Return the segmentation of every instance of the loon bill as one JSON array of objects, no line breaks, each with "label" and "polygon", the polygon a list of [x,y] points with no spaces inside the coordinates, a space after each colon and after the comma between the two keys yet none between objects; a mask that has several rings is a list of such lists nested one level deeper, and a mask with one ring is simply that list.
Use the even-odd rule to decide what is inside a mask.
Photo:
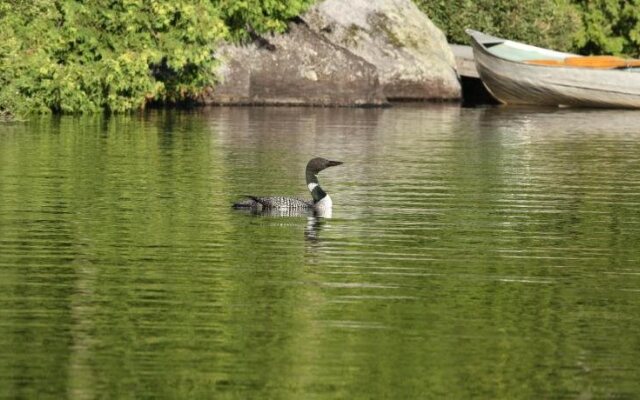
[{"label": "loon bill", "polygon": [[262,197],[258,196],[246,195],[247,199],[243,201],[232,204],[235,209],[248,209],[257,212],[267,212],[275,210],[308,211],[326,212],[331,210],[332,205],[332,201],[330,197],[321,187],[318,180],[317,174],[327,168],[344,164],[339,161],[333,161],[323,158],[313,158],[308,163],[306,167],[306,178],[307,186],[312,196],[312,200],[309,201],[296,198],[277,196]]}]

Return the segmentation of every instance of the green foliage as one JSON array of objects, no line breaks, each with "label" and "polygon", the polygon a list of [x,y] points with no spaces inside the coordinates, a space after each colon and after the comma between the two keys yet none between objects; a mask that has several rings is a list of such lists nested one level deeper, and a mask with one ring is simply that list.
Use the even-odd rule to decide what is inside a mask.
[{"label": "green foliage", "polygon": [[463,30],[470,28],[537,45],[562,50],[568,50],[572,48],[576,36],[582,32],[582,26],[578,9],[567,0],[503,0],[499,1],[489,0],[413,0],[444,32],[452,43],[468,43],[468,37]]},{"label": "green foliage", "polygon": [[582,35],[577,38],[576,44],[583,54],[624,54],[636,57],[640,56],[640,0],[630,0],[626,1],[614,0],[575,0],[582,12],[585,29]]},{"label": "green foliage", "polygon": [[226,27],[219,17],[213,4],[207,0],[187,1],[97,0],[90,2],[64,0],[4,1],[0,1],[0,36],[6,39],[0,45],[0,109],[14,113],[43,112],[73,113],[106,111],[119,112],[142,108],[150,101],[184,101],[198,96],[205,85],[211,83],[213,62],[211,54],[218,39],[226,35]]},{"label": "green foliage", "polygon": [[259,32],[285,30],[287,19],[299,14],[313,0],[95,0],[90,2],[78,0],[0,0],[0,82],[0,116],[40,112],[76,113],[108,111],[119,112],[142,108],[150,102],[179,102],[197,99],[204,89],[212,84],[215,78],[213,52],[220,39],[246,37],[249,30]]},{"label": "green foliage", "polygon": [[283,32],[286,28],[286,21],[302,13],[309,6],[316,0],[212,0],[217,4],[223,18],[230,30],[233,37],[237,39],[245,39],[252,30],[258,33],[271,32]]},{"label": "green foliage", "polygon": [[463,29],[470,28],[549,48],[586,54],[613,54],[640,57],[640,0],[503,0],[499,1],[483,0],[413,0],[439,26],[444,30],[449,40],[456,43],[467,43],[468,39]]}]

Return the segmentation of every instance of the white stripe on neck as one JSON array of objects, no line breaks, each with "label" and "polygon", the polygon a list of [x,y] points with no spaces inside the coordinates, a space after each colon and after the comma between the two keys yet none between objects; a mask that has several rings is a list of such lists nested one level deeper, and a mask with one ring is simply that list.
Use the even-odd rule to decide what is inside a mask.
[{"label": "white stripe on neck", "polygon": [[319,184],[314,182],[310,182],[312,183],[308,183],[308,185],[307,185],[310,192],[314,192],[313,191],[317,186],[319,186]]}]

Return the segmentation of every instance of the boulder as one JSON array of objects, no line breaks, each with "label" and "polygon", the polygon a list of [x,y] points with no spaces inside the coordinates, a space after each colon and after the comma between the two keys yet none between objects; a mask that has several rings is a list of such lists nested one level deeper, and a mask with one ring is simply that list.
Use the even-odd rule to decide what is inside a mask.
[{"label": "boulder", "polygon": [[461,90],[456,71],[455,59],[444,35],[411,0],[325,0],[315,5],[301,17],[314,31],[322,35],[334,44],[345,48],[376,66],[385,96],[389,99],[409,100],[460,99]]},{"label": "boulder", "polygon": [[222,62],[217,74],[221,81],[203,98],[206,104],[237,104],[347,106],[383,105],[387,103],[380,84],[376,67],[358,56],[341,47],[330,42],[299,21],[290,23],[287,34],[265,36],[245,45],[226,44],[219,49],[215,56]]}]

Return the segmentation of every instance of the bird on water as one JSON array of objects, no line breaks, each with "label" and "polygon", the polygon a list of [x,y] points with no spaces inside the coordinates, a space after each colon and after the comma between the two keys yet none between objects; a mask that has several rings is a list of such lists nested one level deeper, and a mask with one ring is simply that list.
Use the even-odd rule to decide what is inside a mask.
[{"label": "bird on water", "polygon": [[332,205],[331,197],[321,187],[318,180],[317,174],[327,168],[344,164],[339,161],[333,161],[320,157],[311,159],[307,164],[306,169],[306,180],[307,186],[312,196],[312,200],[309,201],[296,198],[277,196],[262,197],[246,195],[247,199],[236,203],[232,206],[237,209],[247,209],[256,212],[261,212],[273,210],[308,211],[323,213],[330,212]]}]

